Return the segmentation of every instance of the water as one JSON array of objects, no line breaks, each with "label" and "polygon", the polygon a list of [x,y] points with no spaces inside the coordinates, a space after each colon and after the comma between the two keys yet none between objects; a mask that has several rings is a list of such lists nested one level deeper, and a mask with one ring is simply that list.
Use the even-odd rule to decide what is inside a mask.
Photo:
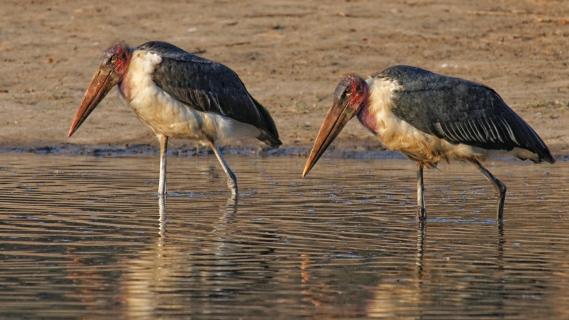
[{"label": "water", "polygon": [[490,184],[472,167],[459,164],[425,172],[426,196],[429,219],[423,231],[415,223],[415,165],[407,160],[351,160],[323,159],[305,180],[299,178],[304,159],[291,157],[261,159],[237,156],[227,158],[239,177],[241,196],[237,204],[229,199],[223,176],[213,157],[171,158],[169,164],[169,196],[164,204],[156,197],[158,158],[141,156],[121,158],[5,154],[1,156],[0,213],[0,318],[176,318],[190,315],[196,318],[259,319],[384,317],[406,319],[569,318],[569,219],[567,212],[569,189],[569,163],[538,166],[516,162],[496,162],[488,167],[509,186],[503,231],[495,223],[496,197]]}]

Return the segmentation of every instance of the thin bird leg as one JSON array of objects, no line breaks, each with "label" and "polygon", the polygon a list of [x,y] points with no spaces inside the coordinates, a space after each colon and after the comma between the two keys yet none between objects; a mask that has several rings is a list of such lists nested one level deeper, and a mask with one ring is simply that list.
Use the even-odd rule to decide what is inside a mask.
[{"label": "thin bird leg", "polygon": [[426,211],[424,199],[424,189],[423,174],[423,170],[424,166],[422,162],[417,162],[417,207],[417,216],[419,221],[423,221],[426,220]]},{"label": "thin bird leg", "polygon": [[238,190],[237,179],[235,175],[229,167],[227,163],[225,161],[219,150],[215,144],[216,143],[210,142],[210,145],[219,162],[227,176],[227,183],[228,187],[231,191],[232,195],[232,197],[236,197],[238,193]]},{"label": "thin bird leg", "polygon": [[498,223],[502,223],[503,219],[503,212],[505,199],[507,188],[505,184],[500,181],[500,180],[493,176],[491,172],[486,169],[478,160],[471,161],[476,165],[485,177],[491,182],[492,182],[496,190],[499,194],[499,201],[497,211],[497,215]]},{"label": "thin bird leg", "polygon": [[164,135],[157,135],[160,146],[160,176],[159,181],[158,194],[161,196],[165,195],[167,191],[166,175],[167,161],[167,153],[168,137]]}]

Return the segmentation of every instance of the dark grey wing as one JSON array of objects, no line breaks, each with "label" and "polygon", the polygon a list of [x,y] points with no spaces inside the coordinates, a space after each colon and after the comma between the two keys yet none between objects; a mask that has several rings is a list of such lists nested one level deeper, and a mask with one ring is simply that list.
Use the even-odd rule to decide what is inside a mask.
[{"label": "dark grey wing", "polygon": [[534,152],[539,156],[539,160],[554,161],[546,145],[533,129],[504,102],[502,98],[492,89],[483,85],[457,78],[449,77],[433,73],[419,68],[404,66],[396,66],[386,70],[375,76],[396,79],[401,84],[402,89],[396,92],[393,110],[394,114],[419,129],[455,144],[461,143],[486,149],[503,150],[511,150],[515,148],[522,148]]},{"label": "dark grey wing", "polygon": [[281,144],[275,124],[267,110],[251,96],[236,73],[224,65],[190,54],[179,48],[163,42],[152,42],[141,45],[139,48],[159,53],[162,59],[161,63],[154,70],[152,77],[156,85],[181,102],[196,110],[204,112],[213,112],[256,127],[262,132],[258,138],[272,146],[277,146]]}]

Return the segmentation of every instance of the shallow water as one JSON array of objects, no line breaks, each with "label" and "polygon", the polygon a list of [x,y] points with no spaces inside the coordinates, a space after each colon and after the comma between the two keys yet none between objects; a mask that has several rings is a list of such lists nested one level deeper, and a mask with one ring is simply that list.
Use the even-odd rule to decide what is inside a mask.
[{"label": "shallow water", "polygon": [[456,319],[509,318],[569,318],[569,200],[569,162],[540,166],[515,162],[496,162],[487,166],[509,186],[503,231],[495,224],[496,199],[492,188],[474,168],[459,164],[425,172],[426,196],[429,217],[425,229],[419,229],[415,219],[415,166],[407,160],[352,160],[322,159],[306,180],[299,178],[304,159],[291,157],[271,158],[227,157],[239,178],[241,194],[238,204],[228,199],[223,175],[213,157],[169,158],[169,196],[164,204],[156,197],[158,157],[134,157],[118,158],[5,154],[0,156],[0,318],[42,317],[171,318],[189,314],[197,318],[348,318],[359,317]]}]

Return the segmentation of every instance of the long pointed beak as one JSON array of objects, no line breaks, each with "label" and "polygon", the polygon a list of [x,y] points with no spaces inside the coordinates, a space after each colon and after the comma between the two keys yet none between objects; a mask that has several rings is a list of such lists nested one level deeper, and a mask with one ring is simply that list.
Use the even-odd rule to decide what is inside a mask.
[{"label": "long pointed beak", "polygon": [[316,138],[312,149],[305,165],[302,175],[304,178],[316,163],[328,147],[337,136],[352,117],[353,111],[347,106],[335,102],[334,104],[328,112],[323,122]]},{"label": "long pointed beak", "polygon": [[100,66],[98,70],[94,75],[86,91],[68,132],[68,137],[71,137],[74,133],[87,118],[100,102],[107,94],[114,85],[112,70],[106,70]]}]

